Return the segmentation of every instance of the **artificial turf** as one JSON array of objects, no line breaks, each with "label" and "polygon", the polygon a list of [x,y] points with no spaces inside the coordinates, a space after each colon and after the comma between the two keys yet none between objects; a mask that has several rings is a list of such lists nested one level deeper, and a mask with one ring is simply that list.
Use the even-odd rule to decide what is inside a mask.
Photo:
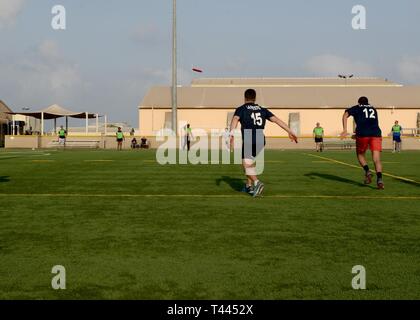
[{"label": "artificial turf", "polygon": [[[385,176],[385,190],[381,191],[362,184],[362,171],[327,159],[357,164],[353,152],[339,151],[322,153],[324,159],[313,157],[321,155],[308,151],[266,151],[265,172],[261,177],[266,185],[265,197],[254,199],[238,192],[243,182],[242,169],[236,165],[157,165],[154,151],[0,151],[0,299],[420,299],[420,183],[420,152],[383,153],[384,171],[411,181]],[[51,288],[51,270],[54,265],[65,265],[67,276],[67,289],[56,291]],[[363,265],[367,272],[367,290],[352,290],[352,269],[354,265]]]}]

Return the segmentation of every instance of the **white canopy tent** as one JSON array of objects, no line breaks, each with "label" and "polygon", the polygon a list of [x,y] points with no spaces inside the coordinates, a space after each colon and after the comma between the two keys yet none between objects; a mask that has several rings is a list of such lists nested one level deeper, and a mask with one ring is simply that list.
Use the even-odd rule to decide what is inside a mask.
[{"label": "white canopy tent", "polygon": [[[17,115],[22,115],[36,118],[41,120],[41,135],[45,134],[44,133],[44,126],[45,120],[54,120],[54,132],[56,132],[56,119],[66,117],[66,129],[68,132],[68,118],[85,119],[86,121],[86,135],[88,135],[89,119],[96,119],[96,133],[100,132],[99,131],[99,119],[101,115],[87,112],[74,112],[64,108],[56,104],[55,104],[39,111],[26,112],[12,113],[10,114]],[[105,129],[107,119],[104,115],[105,123]]]}]

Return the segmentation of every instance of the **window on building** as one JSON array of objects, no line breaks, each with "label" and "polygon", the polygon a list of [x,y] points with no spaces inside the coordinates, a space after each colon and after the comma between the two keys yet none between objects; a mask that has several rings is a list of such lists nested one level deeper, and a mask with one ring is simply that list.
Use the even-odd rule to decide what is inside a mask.
[{"label": "window on building", "polygon": [[172,112],[165,112],[165,116],[164,129],[171,129],[172,127]]},{"label": "window on building", "polygon": [[295,134],[300,135],[300,113],[289,113],[289,122],[288,124],[291,129]]}]

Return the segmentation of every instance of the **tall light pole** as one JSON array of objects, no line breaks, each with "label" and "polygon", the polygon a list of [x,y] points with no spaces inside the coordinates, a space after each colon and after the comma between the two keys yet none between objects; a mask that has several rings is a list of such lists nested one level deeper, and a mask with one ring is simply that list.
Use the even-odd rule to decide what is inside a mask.
[{"label": "tall light pole", "polygon": [[173,40],[172,47],[172,130],[177,136],[177,23],[176,18],[177,20],[177,15],[176,0],[173,0],[173,15],[172,38],[172,42]]}]

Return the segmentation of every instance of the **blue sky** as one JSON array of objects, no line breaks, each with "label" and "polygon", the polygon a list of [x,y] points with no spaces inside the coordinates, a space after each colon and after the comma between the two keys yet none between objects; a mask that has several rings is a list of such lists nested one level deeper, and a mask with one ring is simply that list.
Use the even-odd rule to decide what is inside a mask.
[{"label": "blue sky", "polygon": [[[360,76],[377,76],[408,84],[420,84],[420,0],[389,1],[385,0],[292,0],[178,0],[179,48],[179,74],[181,84],[188,84],[195,75],[191,71],[192,64],[205,70],[204,77],[223,77],[334,76],[340,73],[353,73]],[[0,35],[2,42],[0,49],[0,98],[17,111],[26,106],[36,109],[57,103],[73,110],[87,110],[109,115],[111,121],[127,121],[137,127],[137,106],[149,88],[154,85],[169,85],[171,62],[171,0],[0,0]],[[56,4],[64,5],[67,15],[67,31],[56,31],[51,28],[51,8]],[[367,8],[367,30],[354,31],[351,26],[352,7],[359,4]]]}]

